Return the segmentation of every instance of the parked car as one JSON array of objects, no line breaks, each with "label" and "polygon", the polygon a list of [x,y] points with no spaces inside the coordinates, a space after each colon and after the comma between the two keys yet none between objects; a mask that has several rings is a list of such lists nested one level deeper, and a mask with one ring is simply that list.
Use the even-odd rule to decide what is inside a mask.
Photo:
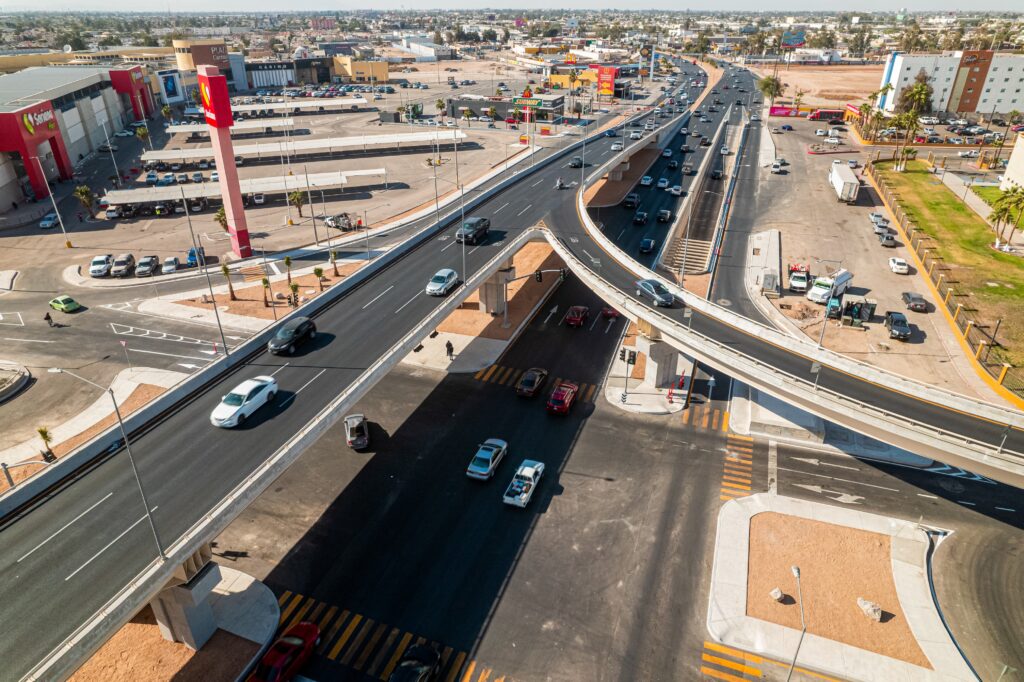
[{"label": "parked car", "polygon": [[316,326],[313,320],[304,316],[300,316],[291,319],[281,326],[267,344],[268,351],[273,354],[285,353],[290,354],[294,353],[297,347],[316,337]]},{"label": "parked car", "polygon": [[150,171],[146,174],[145,181],[146,185],[154,186],[158,184],[160,180],[159,174],[155,171]]},{"label": "parked car", "polygon": [[164,261],[161,267],[161,274],[171,274],[177,271],[180,264],[178,257],[167,257]]},{"label": "parked car", "polygon": [[211,414],[210,419],[212,425],[223,428],[230,428],[241,425],[261,407],[275,399],[278,387],[276,379],[272,376],[258,376],[242,382],[222,397],[221,401]]},{"label": "parked car", "polygon": [[479,480],[489,480],[494,474],[508,451],[508,442],[495,438],[489,438],[479,445],[466,470],[467,477]]},{"label": "parked car", "polygon": [[110,274],[110,270],[113,264],[113,258],[111,254],[97,255],[91,260],[89,268],[89,275],[92,277],[102,277]]},{"label": "parked car", "polygon": [[909,274],[910,269],[909,265],[905,259],[896,257],[888,258],[888,264],[891,271],[897,274]]},{"label": "parked car", "polygon": [[425,289],[425,294],[433,296],[446,296],[458,283],[458,274],[454,270],[445,268],[439,271],[434,275],[428,283]]},{"label": "parked car", "polygon": [[905,341],[909,339],[912,332],[906,317],[902,312],[886,311],[884,319],[884,324],[889,333],[890,338],[894,338],[901,341]]},{"label": "parked car", "polygon": [[898,244],[894,236],[891,233],[887,232],[884,234],[879,234],[878,237],[880,245],[884,247],[892,248],[897,246]]},{"label": "parked car", "polygon": [[907,309],[917,312],[927,312],[928,306],[926,299],[920,294],[913,292],[904,292],[900,295]]},{"label": "parked car", "polygon": [[158,270],[160,263],[158,256],[154,255],[149,255],[141,258],[136,267],[135,273],[136,277],[146,277],[154,275]]},{"label": "parked car", "polygon": [[40,221],[38,226],[42,229],[51,229],[58,225],[59,221],[57,213],[53,212],[48,212]]},{"label": "parked car", "polygon": [[190,248],[187,254],[186,263],[186,267],[196,267],[201,265],[205,265],[205,248],[201,246],[197,248],[195,247]]}]

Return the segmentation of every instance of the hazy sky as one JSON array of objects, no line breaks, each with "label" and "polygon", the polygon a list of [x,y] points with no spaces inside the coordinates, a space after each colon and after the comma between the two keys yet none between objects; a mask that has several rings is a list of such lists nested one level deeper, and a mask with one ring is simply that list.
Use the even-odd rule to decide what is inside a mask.
[{"label": "hazy sky", "polygon": [[[159,11],[165,8],[183,12],[198,11],[294,11],[295,6],[281,0],[159,0],[141,3],[134,0],[59,0],[45,5],[46,11],[79,10],[111,11],[130,10]],[[377,0],[340,4],[315,1],[302,4],[302,11],[343,11],[353,9],[407,9],[426,10],[439,8],[466,9],[500,6],[489,2],[466,0],[415,0],[411,1]],[[919,12],[952,11],[965,8],[963,0],[861,0],[854,6],[842,6],[843,11],[892,11],[900,7]],[[688,8],[672,0],[644,0],[627,4],[619,0],[566,0],[557,5],[563,9],[612,9],[616,8],[682,10]],[[1023,11],[1021,0],[982,0],[971,4],[970,11]],[[773,5],[772,12],[823,10],[831,8],[818,0],[787,0]],[[757,11],[765,8],[763,3],[750,0],[722,0],[715,3],[713,9],[717,11]],[[552,7],[550,0],[522,0],[505,4],[509,8],[540,9]],[[44,9],[39,3],[17,2],[2,5],[3,12],[14,12]],[[709,5],[704,4],[691,7],[694,11],[708,11]]]}]

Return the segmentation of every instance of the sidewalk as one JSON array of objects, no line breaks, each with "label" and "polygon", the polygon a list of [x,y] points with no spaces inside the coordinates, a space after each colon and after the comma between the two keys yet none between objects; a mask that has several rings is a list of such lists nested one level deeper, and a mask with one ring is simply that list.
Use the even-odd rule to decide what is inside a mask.
[{"label": "sidewalk", "polygon": [[[715,641],[783,661],[790,661],[801,637],[797,597],[806,611],[807,632],[799,648],[800,667],[850,679],[877,681],[899,680],[944,681],[976,679],[947,631],[934,602],[929,568],[932,537],[919,524],[847,508],[762,493],[725,502],[719,514],[707,617],[707,629]],[[881,606],[882,618],[877,621],[860,612],[858,597]],[[790,566],[799,566],[803,575],[798,592]],[[784,595],[776,602],[769,593],[776,586]]]}]

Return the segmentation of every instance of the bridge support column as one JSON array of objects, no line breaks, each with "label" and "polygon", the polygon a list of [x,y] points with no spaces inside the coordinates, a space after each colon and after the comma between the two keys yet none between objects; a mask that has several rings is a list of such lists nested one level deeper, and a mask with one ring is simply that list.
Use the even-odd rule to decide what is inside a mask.
[{"label": "bridge support column", "polygon": [[194,650],[200,649],[212,636],[217,628],[215,616],[208,597],[221,580],[220,568],[216,563],[207,562],[193,574],[191,567],[186,566],[178,572],[179,577],[192,576],[188,581],[165,588],[158,594],[150,604],[163,637],[169,641],[180,642]]},{"label": "bridge support column", "polygon": [[515,277],[515,269],[511,257],[492,275],[481,285],[478,291],[479,299],[479,310],[494,315],[504,314],[506,305],[506,282],[510,279]]},{"label": "bridge support column", "polygon": [[645,376],[643,382],[658,388],[670,386],[675,384],[680,355],[679,351],[663,342],[650,342],[647,351],[647,359],[645,369]]}]

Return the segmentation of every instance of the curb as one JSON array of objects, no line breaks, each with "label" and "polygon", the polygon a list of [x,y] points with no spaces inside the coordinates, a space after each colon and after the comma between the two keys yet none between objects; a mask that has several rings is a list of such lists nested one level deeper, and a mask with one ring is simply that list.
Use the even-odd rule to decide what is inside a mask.
[{"label": "curb", "polygon": [[0,391],[0,404],[1,404],[17,396],[27,385],[32,378],[31,372],[25,367],[20,365],[16,365],[16,370],[19,376],[14,382]]}]

